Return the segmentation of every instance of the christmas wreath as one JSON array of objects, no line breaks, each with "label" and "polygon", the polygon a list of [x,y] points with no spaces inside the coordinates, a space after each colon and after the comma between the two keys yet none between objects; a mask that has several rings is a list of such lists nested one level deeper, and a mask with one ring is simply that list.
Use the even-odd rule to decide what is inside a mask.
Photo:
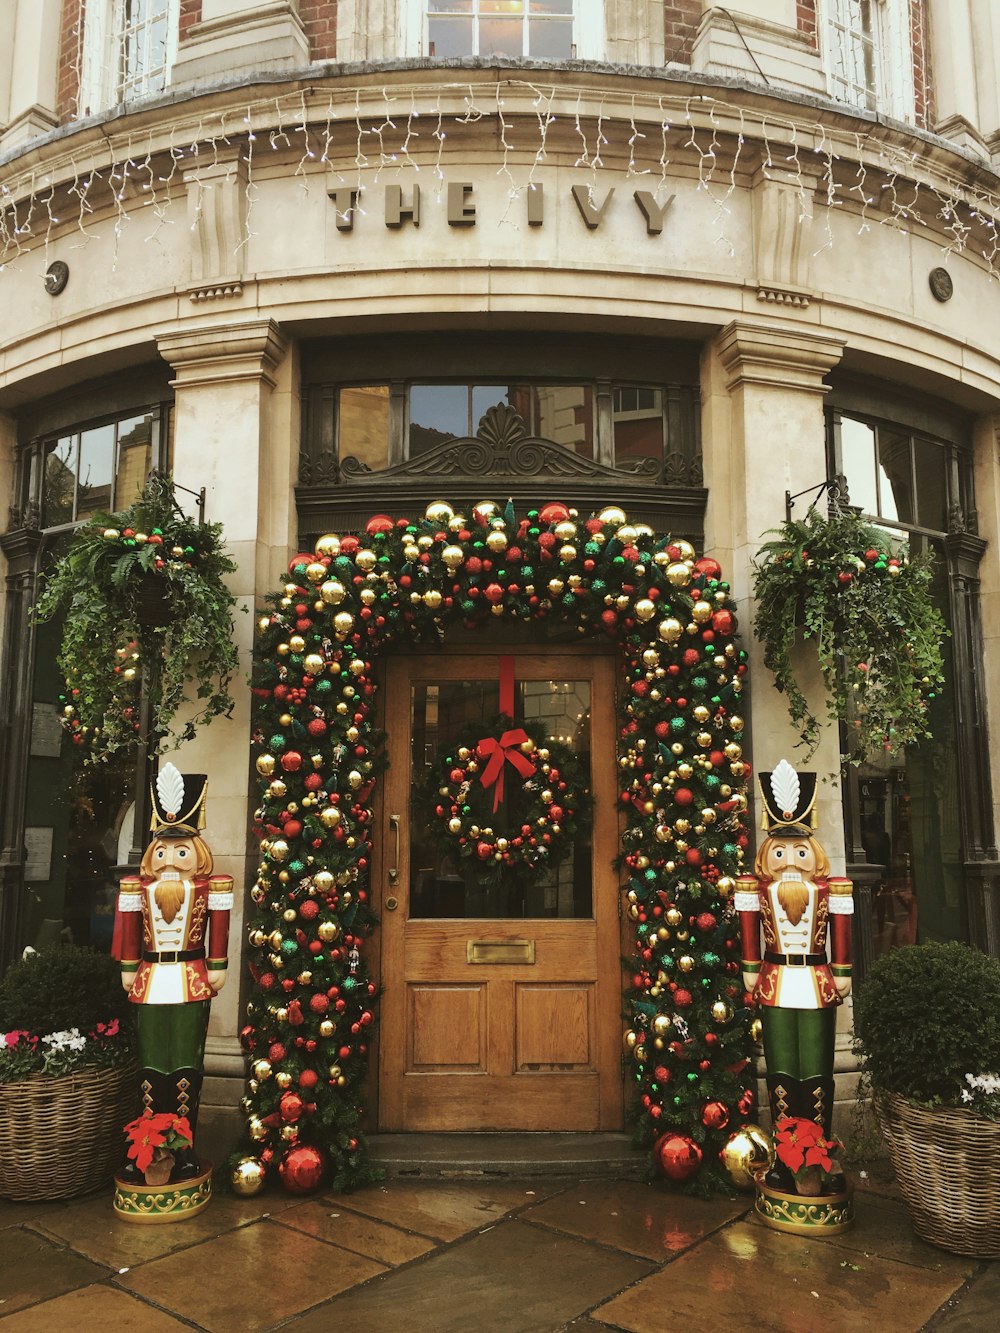
[{"label": "christmas wreath", "polygon": [[568,745],[548,739],[538,724],[517,723],[502,713],[485,731],[480,727],[441,749],[431,772],[423,802],[431,824],[438,826],[448,846],[479,867],[479,882],[494,883],[506,874],[557,866],[571,851],[582,816],[586,817],[591,804],[583,768]]}]

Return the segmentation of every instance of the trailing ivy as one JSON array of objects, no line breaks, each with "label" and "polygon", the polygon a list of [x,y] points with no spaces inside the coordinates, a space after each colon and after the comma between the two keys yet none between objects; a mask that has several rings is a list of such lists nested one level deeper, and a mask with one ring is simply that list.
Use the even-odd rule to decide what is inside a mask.
[{"label": "trailing ivy", "polygon": [[875,751],[896,752],[929,735],[928,706],[944,684],[942,640],[949,632],[931,597],[932,565],[930,556],[911,559],[885,533],[851,511],[839,510],[827,517],[812,507],[801,521],[787,521],[759,551],[754,570],[755,634],[763,645],[765,666],[773,673],[775,687],[787,696],[790,716],[811,756],[819,743],[822,722],[809,707],[792,654],[799,641],[814,643],[826,691],[827,720],[846,723],[845,757],[856,764]]},{"label": "trailing ivy", "polygon": [[[58,664],[66,682],[62,720],[74,743],[86,749],[86,762],[106,761],[143,739],[161,744],[183,702],[199,701],[199,706],[173,738],[175,746],[192,737],[198,726],[234,708],[229,684],[238,665],[232,611],[235,601],[224,580],[237,566],[224,552],[221,524],[200,524],[184,516],[176,504],[172,479],[153,472],[137,500],[120,514],[99,513],[74,534],[69,548],[51,572],[33,614],[40,623],[65,614]],[[154,666],[155,689],[150,708],[149,735],[142,739],[140,718],[144,665]]]}]

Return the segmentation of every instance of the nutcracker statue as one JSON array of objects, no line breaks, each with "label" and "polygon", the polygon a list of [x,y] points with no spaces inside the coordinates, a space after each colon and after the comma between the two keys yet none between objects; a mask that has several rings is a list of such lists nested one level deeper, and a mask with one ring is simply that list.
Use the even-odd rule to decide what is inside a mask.
[{"label": "nutcracker statue", "polygon": [[[162,765],[152,791],[151,838],[136,875],[122,876],[116,912],[114,955],[120,960],[122,981],[137,1012],[142,1117],[131,1126],[129,1160],[116,1177],[115,1209],[124,1216],[149,1216],[150,1211],[166,1213],[155,1220],[191,1215],[209,1202],[211,1167],[200,1161],[194,1148],[210,1002],[226,980],[229,922],[233,901],[233,879],[213,874],[212,853],[202,838],[207,781],[204,775],[182,775],[172,763]],[[150,1156],[168,1159],[158,1169],[170,1171],[163,1180]],[[144,1197],[146,1187],[156,1187],[156,1196]]]},{"label": "nutcracker statue", "polygon": [[[735,905],[741,921],[744,984],[760,1008],[768,1093],[776,1151],[774,1166],[757,1188],[757,1210],[764,1220],[788,1230],[839,1231],[851,1221],[852,1205],[841,1169],[832,1155],[838,1147],[831,1135],[834,1088],[833,1070],[837,1007],[851,990],[851,916],[853,912],[852,881],[831,876],[827,855],[815,836],[816,774],[797,773],[785,759],[772,772],[759,775],[765,836],[756,856],[755,875],[737,878]],[[807,1195],[809,1207],[798,1208],[794,1201]]]}]

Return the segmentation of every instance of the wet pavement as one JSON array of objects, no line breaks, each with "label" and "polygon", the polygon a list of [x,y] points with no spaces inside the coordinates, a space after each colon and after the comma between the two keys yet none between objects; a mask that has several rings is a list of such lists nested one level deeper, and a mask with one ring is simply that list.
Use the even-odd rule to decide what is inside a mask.
[{"label": "wet pavement", "polygon": [[769,1231],[752,1216],[750,1196],[701,1202],[633,1179],[565,1178],[391,1179],[352,1194],[296,1197],[275,1191],[248,1200],[218,1193],[204,1213],[176,1224],[148,1226],[117,1219],[108,1193],[60,1203],[0,1203],[0,1330],[4,1333],[202,1329],[217,1333],[286,1327],[299,1333],[407,1330],[413,1333],[549,1333],[558,1330],[630,1330],[634,1333],[734,1328],[799,1333],[838,1333],[876,1324],[881,1332],[980,1333],[1000,1324],[1000,1264],[957,1257],[917,1240],[892,1180],[855,1176],[857,1224],[850,1232],[823,1241]]}]

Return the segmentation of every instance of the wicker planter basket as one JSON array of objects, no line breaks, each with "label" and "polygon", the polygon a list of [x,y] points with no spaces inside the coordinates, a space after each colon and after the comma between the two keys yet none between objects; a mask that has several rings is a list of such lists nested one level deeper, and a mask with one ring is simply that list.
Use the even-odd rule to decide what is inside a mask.
[{"label": "wicker planter basket", "polygon": [[876,1113],[888,1144],[891,1161],[915,1229],[921,1238],[953,1253],[984,1258],[1000,1257],[1000,1123],[983,1118],[963,1108],[936,1108],[932,1110],[912,1106],[896,1093],[876,1100]]},{"label": "wicker planter basket", "polygon": [[56,1078],[36,1073],[21,1081],[0,1084],[0,1195],[15,1200],[45,1200],[80,1196],[108,1182],[123,1160],[125,1148],[123,1126],[138,1113],[137,1067],[132,1064],[119,1069],[89,1068]]}]

